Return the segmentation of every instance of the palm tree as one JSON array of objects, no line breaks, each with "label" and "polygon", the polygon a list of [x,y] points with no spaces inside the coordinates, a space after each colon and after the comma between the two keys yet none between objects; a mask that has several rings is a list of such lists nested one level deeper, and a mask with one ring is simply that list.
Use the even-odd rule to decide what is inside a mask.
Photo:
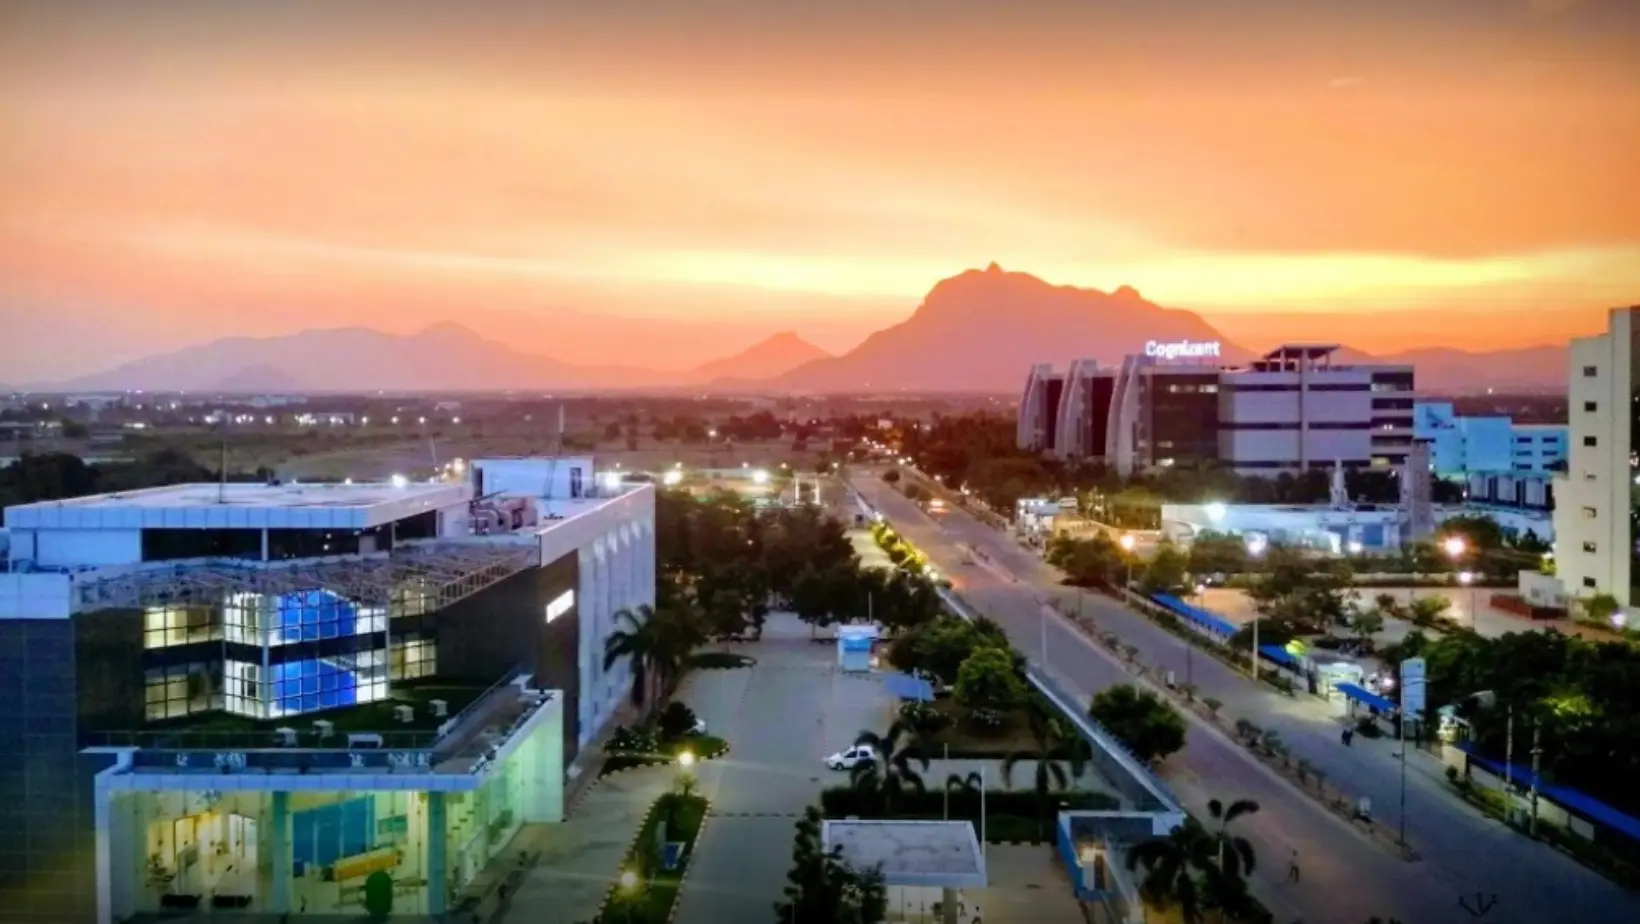
[{"label": "palm tree", "polygon": [[1205,903],[1202,888],[1196,874],[1211,862],[1212,838],[1196,819],[1188,818],[1166,835],[1151,838],[1135,845],[1128,851],[1126,863],[1129,870],[1144,869],[1144,876],[1140,883],[1140,893],[1146,901],[1161,907],[1177,907],[1185,924],[1200,924]]},{"label": "palm tree", "polygon": [[680,673],[689,655],[699,642],[698,627],[687,607],[673,606],[658,611],[644,604],[635,610],[623,609],[614,614],[615,629],[605,641],[604,670],[608,671],[623,659],[629,662],[633,675],[632,702],[634,706],[652,710],[666,684]]},{"label": "palm tree", "polygon": [[896,720],[883,735],[863,730],[854,742],[856,746],[870,746],[876,754],[876,760],[870,763],[858,764],[851,770],[851,783],[856,790],[877,795],[886,814],[891,813],[904,791],[926,792],[926,785],[920,773],[927,771],[930,762],[909,724],[902,720]]},{"label": "palm tree", "polygon": [[[1042,716],[1033,711],[1029,720],[1034,744],[1033,749],[1011,752],[1003,762],[1003,778],[1012,789],[1012,772],[1021,762],[1034,761],[1034,787],[1040,801],[1043,836],[1047,835],[1049,808],[1052,790],[1066,790],[1070,778],[1082,775],[1091,756],[1087,742],[1078,736],[1069,735],[1059,720]],[[1069,754],[1068,759],[1062,760],[1054,756],[1056,752]]]},{"label": "palm tree", "polygon": [[1256,869],[1256,856],[1250,843],[1245,838],[1230,833],[1230,825],[1241,817],[1259,812],[1260,806],[1256,801],[1244,799],[1233,801],[1227,805],[1214,798],[1208,802],[1209,816],[1218,829],[1209,835],[1215,847],[1217,866],[1228,879],[1243,881]]}]

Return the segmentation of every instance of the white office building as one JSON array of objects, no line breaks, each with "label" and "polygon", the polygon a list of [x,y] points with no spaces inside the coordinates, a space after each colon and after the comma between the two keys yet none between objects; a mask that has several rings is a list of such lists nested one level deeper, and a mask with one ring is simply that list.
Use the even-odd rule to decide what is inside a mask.
[{"label": "white office building", "polygon": [[1020,448],[1045,452],[1062,459],[1100,459],[1122,472],[1208,461],[1217,462],[1245,474],[1269,475],[1332,467],[1399,466],[1405,462],[1413,437],[1413,369],[1409,366],[1343,364],[1335,362],[1336,345],[1286,345],[1245,366],[1225,369],[1205,362],[1212,353],[1182,351],[1179,359],[1169,359],[1160,351],[1126,358],[1119,368],[1102,368],[1093,360],[1075,361],[1064,373],[1042,364],[1032,368],[1023,393],[1017,435]]},{"label": "white office building", "polygon": [[1640,359],[1639,306],[1612,310],[1607,334],[1571,340],[1569,355],[1568,407],[1568,448],[1566,470],[1555,487],[1555,556],[1557,573],[1569,598],[1584,598],[1608,593],[1630,610],[1638,604],[1632,589],[1635,578],[1633,525],[1636,470],[1634,450],[1636,386],[1640,381],[1636,366]]},{"label": "white office building", "polygon": [[1566,459],[1567,429],[1562,425],[1534,425],[1516,424],[1507,416],[1460,416],[1449,402],[1418,402],[1414,407],[1414,431],[1416,438],[1431,442],[1433,470],[1437,477],[1464,481],[1471,473],[1502,473],[1547,472],[1558,468]]},{"label": "white office building", "polygon": [[0,724],[0,920],[112,921],[222,913],[281,919],[360,917],[364,881],[381,872],[392,878],[396,914],[443,919],[524,824],[562,821],[566,787],[578,774],[584,748],[609,724],[631,686],[627,664],[604,670],[603,651],[617,611],[654,603],[654,488],[596,476],[591,459],[506,459],[473,461],[468,480],[454,483],[181,485],[9,507],[0,577],[0,699],[9,711]]}]

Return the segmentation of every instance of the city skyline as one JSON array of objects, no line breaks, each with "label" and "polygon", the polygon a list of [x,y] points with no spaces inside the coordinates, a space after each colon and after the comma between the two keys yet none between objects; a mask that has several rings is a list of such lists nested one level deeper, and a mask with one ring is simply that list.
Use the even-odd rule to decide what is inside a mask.
[{"label": "city skyline", "polygon": [[1625,155],[1640,146],[1640,7],[1600,1],[1458,0],[1438,7],[1394,0],[1370,8],[1278,0],[1230,5],[1181,0],[1161,8],[1118,2],[1060,5],[903,3],[887,14],[846,2],[815,13],[777,4],[697,3],[688,13],[632,1],[569,14],[500,3],[442,12],[421,4],[286,4],[274,11],[163,1],[127,11],[110,4],[16,5],[0,70],[0,111],[15,128],[0,158],[13,189],[0,224],[0,317],[12,333],[0,351],[8,380],[46,380],[201,341],[355,324],[404,333],[444,319],[520,334],[519,348],[554,356],[553,320],[657,325],[671,339],[629,360],[664,368],[671,353],[707,360],[787,328],[835,353],[908,316],[935,281],[993,261],[1067,286],[1138,289],[1155,304],[1197,311],[1229,338],[1250,345],[1324,337],[1376,352],[1440,344],[1480,351],[1555,342],[1602,329],[1605,311],[1640,294],[1640,221]]}]

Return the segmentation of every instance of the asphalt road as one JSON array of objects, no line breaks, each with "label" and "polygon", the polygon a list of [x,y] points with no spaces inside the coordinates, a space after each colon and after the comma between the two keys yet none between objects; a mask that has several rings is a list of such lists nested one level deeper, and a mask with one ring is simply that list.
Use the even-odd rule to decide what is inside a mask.
[{"label": "asphalt road", "polygon": [[[1280,922],[1355,924],[1376,915],[1416,924],[1475,920],[1457,901],[1495,893],[1499,902],[1483,920],[1540,924],[1547,922],[1640,920],[1640,899],[1548,847],[1521,837],[1448,794],[1437,762],[1415,752],[1407,772],[1407,838],[1422,859],[1405,862],[1320,806],[1209,725],[1193,720],[1188,747],[1168,761],[1162,773],[1191,812],[1202,813],[1209,798],[1258,800],[1262,810],[1242,823],[1264,864],[1253,885]],[[1087,696],[1111,684],[1134,681],[1118,661],[1061,618],[1047,616],[1040,599],[1060,592],[1056,574],[1033,554],[958,509],[932,519],[870,472],[862,471],[852,481],[863,497],[953,579],[961,596],[1003,625],[1018,648],[1076,692]],[[1278,730],[1295,755],[1309,759],[1344,791],[1371,797],[1376,817],[1397,822],[1401,767],[1390,742],[1362,742],[1346,750],[1338,740],[1338,727],[1323,705],[1264,691],[1213,658],[1198,655],[1187,660],[1185,644],[1144,618],[1103,597],[1085,597],[1086,614],[1139,649],[1144,660],[1173,670],[1182,683],[1188,671],[1203,695],[1223,700],[1226,715],[1246,716],[1266,728]],[[1287,861],[1296,849],[1302,874],[1301,884],[1286,883]],[[962,566],[966,547],[982,548],[991,561]]]}]

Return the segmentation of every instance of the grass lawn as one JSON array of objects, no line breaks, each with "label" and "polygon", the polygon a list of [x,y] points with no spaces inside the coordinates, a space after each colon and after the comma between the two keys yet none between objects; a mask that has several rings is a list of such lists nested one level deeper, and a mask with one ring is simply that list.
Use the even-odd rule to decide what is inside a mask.
[{"label": "grass lawn", "polygon": [[944,730],[926,739],[927,754],[931,759],[942,758],[948,745],[951,758],[967,758],[1004,757],[1017,751],[1030,751],[1036,747],[1030,731],[1027,708],[1012,710],[1001,727],[993,729],[979,729],[969,719],[968,710],[949,698],[934,700],[933,708],[951,720],[951,724]]},{"label": "grass lawn", "polygon": [[[677,899],[682,878],[693,856],[694,846],[708,808],[707,801],[701,796],[667,792],[655,802],[648,817],[635,838],[615,884],[598,920],[636,924],[667,924]],[[686,845],[676,869],[664,870],[657,843],[657,831],[665,823],[668,841],[680,842]],[[621,881],[621,875],[628,872],[636,874],[636,883],[628,889]]]}]

